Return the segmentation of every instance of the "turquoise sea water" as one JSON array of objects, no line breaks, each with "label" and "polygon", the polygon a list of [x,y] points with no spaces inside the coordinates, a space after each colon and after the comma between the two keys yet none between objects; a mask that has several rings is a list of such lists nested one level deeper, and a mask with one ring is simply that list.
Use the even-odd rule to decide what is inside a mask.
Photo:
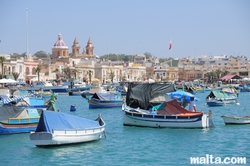
[{"label": "turquoise sea water", "polygon": [[[88,109],[88,101],[80,96],[58,96],[58,108],[63,112],[91,119],[95,119],[100,112],[106,123],[106,138],[93,142],[89,143],[49,148],[39,148],[32,144],[29,139],[29,134],[0,135],[0,165],[6,166],[27,165],[42,166],[65,165],[74,165],[78,166],[85,165],[89,166],[108,165],[112,165],[116,166],[123,165],[137,165],[141,166],[150,165],[168,165],[172,166],[179,165],[190,165],[190,157],[204,157],[208,154],[217,157],[247,157],[247,165],[250,165],[250,125],[225,125],[220,115],[250,115],[250,93],[246,92],[240,94],[238,101],[241,105],[226,105],[222,107],[207,107],[205,104],[205,97],[209,92],[204,93],[197,93],[196,96],[201,100],[196,103],[198,111],[203,111],[207,113],[209,109],[213,111],[213,121],[216,128],[210,129],[171,129],[165,128],[161,129],[155,128],[135,127],[123,126],[122,112],[120,108],[108,109]],[[70,108],[71,104],[76,104],[76,112],[70,112]]]}]

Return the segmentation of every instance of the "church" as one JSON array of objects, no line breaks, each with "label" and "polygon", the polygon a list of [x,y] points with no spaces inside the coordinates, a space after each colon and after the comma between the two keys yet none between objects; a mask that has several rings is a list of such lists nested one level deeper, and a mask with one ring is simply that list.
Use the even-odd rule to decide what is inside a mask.
[{"label": "church", "polygon": [[57,40],[52,48],[52,57],[50,57],[54,59],[61,58],[85,58],[90,59],[95,57],[94,52],[94,47],[92,41],[90,37],[89,38],[87,42],[87,44],[83,50],[81,54],[81,51],[80,53],[81,47],[76,37],[75,39],[74,39],[72,47],[72,57],[69,56],[68,46],[66,44],[63,40],[62,34],[59,34],[58,36],[58,40]]}]

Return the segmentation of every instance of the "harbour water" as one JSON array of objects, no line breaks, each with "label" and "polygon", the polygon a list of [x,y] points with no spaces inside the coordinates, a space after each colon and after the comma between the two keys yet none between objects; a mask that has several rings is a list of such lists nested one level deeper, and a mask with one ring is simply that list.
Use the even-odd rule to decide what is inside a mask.
[{"label": "harbour water", "polygon": [[[207,107],[205,104],[205,97],[210,92],[198,93],[195,95],[201,100],[196,103],[198,111],[203,111],[207,113],[209,110],[213,110],[213,121],[216,128],[210,129],[180,129],[133,127],[123,126],[122,112],[121,108],[105,109],[88,109],[88,101],[80,96],[58,96],[57,106],[60,111],[71,114],[95,120],[100,112],[106,124],[106,139],[104,136],[101,140],[89,143],[48,148],[39,148],[32,144],[29,138],[29,134],[0,135],[0,165],[6,166],[21,165],[23,166],[28,165],[40,166],[66,165],[85,166],[112,165],[116,166],[125,165],[134,165],[138,166],[154,165],[158,166],[165,165],[175,166],[176,165],[190,165],[190,157],[204,157],[207,155],[213,155],[213,157],[246,157],[246,165],[250,165],[250,125],[225,125],[220,115],[250,115],[250,93],[246,92],[239,95],[238,101],[241,105],[232,104],[219,107]],[[70,112],[70,105],[75,104],[76,108],[76,112]],[[212,165],[211,163],[205,165]]]}]

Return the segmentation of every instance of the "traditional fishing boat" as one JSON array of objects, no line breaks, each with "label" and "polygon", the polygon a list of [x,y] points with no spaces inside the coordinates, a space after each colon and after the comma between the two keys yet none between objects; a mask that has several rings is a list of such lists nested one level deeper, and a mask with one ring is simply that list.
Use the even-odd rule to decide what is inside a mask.
[{"label": "traditional fishing boat", "polygon": [[206,98],[206,102],[208,106],[224,106],[222,105],[237,103],[237,96],[234,94],[229,95],[229,94],[223,92],[217,91],[211,91],[209,95]]},{"label": "traditional fishing boat", "polygon": [[105,131],[105,123],[99,114],[98,118],[95,120],[91,120],[80,117],[74,116],[69,114],[58,112],[47,111],[43,111],[40,118],[39,123],[35,131],[30,132],[30,139],[32,143],[39,147],[52,146],[64,145],[69,144],[73,144],[93,141],[101,139]]},{"label": "traditional fishing boat", "polygon": [[31,109],[14,107],[15,106],[11,107],[2,106],[1,108],[0,106],[0,134],[11,134],[20,133],[29,132],[32,130],[36,129],[40,116],[38,113],[39,112],[35,109]]},{"label": "traditional fishing boat", "polygon": [[106,108],[121,107],[123,103],[123,99],[122,96],[116,93],[96,93],[88,100],[89,106],[89,108]]},{"label": "traditional fishing boat", "polygon": [[32,82],[34,83],[30,86],[25,88],[27,89],[25,90],[32,91],[36,91],[34,90],[39,91],[39,90],[48,91],[52,91],[56,93],[67,93],[68,91],[68,86],[64,85],[66,86],[58,85],[60,86],[53,86],[53,84],[49,81],[43,82],[45,81],[38,81],[36,82]]},{"label": "traditional fishing boat", "polygon": [[21,96],[11,97],[11,98],[4,95],[0,95],[0,103],[4,105],[4,106],[8,106],[10,107],[14,106],[24,108],[35,108],[39,110],[43,109],[44,110],[48,109],[49,106],[50,108],[50,103],[52,96],[54,101],[56,100],[55,93],[51,93],[53,94],[50,97],[50,99],[46,99],[40,96],[31,95],[27,95]]},{"label": "traditional fishing boat", "polygon": [[[0,100],[1,104],[3,104],[0,108],[0,134],[5,134],[26,133],[32,131],[30,130],[35,130],[38,124],[40,116],[39,111],[38,109],[25,106],[17,105],[9,105],[9,103],[12,103],[16,101],[14,100],[18,100],[26,96],[21,96],[17,97]],[[53,96],[53,94],[50,101],[49,101],[47,110],[54,111],[56,110],[55,100]]]},{"label": "traditional fishing boat", "polygon": [[226,116],[224,115],[220,117],[224,118],[223,119],[225,124],[228,125],[233,124],[238,125],[236,124],[241,125],[246,124],[250,124],[250,116]]},{"label": "traditional fishing boat", "polygon": [[212,120],[212,110],[207,115],[203,112],[192,112],[185,109],[175,100],[167,99],[166,94],[175,91],[174,84],[166,84],[154,83],[152,84],[129,84],[128,89],[128,93],[126,98],[126,102],[123,104],[122,108],[124,112],[123,119],[123,124],[126,126],[156,127],[159,128],[163,127],[174,128],[207,128],[214,127]]}]

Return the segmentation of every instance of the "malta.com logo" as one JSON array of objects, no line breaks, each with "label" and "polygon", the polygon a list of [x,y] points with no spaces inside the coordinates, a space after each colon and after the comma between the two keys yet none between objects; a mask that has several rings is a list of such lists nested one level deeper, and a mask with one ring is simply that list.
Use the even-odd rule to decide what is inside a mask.
[{"label": "malta.com logo", "polygon": [[217,165],[222,164],[240,164],[244,165],[248,162],[246,162],[246,157],[224,157],[226,158],[218,157],[214,157],[214,156],[210,154],[207,154],[203,157],[190,157],[190,164],[213,164]]}]

